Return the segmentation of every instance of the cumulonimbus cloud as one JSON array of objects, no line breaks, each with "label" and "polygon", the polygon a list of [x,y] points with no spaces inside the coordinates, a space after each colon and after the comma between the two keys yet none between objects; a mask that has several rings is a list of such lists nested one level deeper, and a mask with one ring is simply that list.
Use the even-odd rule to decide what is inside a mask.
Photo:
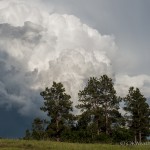
[{"label": "cumulonimbus cloud", "polygon": [[[29,4],[22,0],[2,0],[0,3],[0,78],[0,98],[1,96],[0,104],[8,108],[14,107],[18,109],[18,112],[23,115],[27,115],[40,113],[39,107],[42,105],[42,99],[39,94],[46,86],[50,87],[53,81],[59,82],[63,83],[68,93],[71,94],[75,106],[77,102],[77,94],[80,89],[82,89],[85,83],[90,76],[99,76],[103,74],[107,74],[113,77],[113,71],[111,63],[115,56],[117,51],[117,47],[114,40],[114,37],[109,35],[102,35],[96,30],[91,28],[87,25],[82,23],[79,18],[72,15],[54,13],[50,14]],[[116,88],[120,89],[120,84],[116,84]],[[115,80],[120,82],[119,78]]]},{"label": "cumulonimbus cloud", "polygon": [[91,76],[98,76],[105,73],[112,75],[111,57],[113,56],[117,48],[114,41],[114,37],[107,35],[101,35],[97,31],[82,23],[79,18],[72,15],[63,15],[55,13],[49,14],[21,1],[1,1],[0,4],[0,62],[1,69],[0,88],[1,101],[0,103],[8,107],[17,107],[19,112],[23,114],[30,114],[30,112],[37,108],[42,102],[38,93],[46,86],[51,86],[53,81],[62,82],[64,85],[68,93],[71,95],[75,105],[76,103],[78,90],[82,88],[86,80]]}]

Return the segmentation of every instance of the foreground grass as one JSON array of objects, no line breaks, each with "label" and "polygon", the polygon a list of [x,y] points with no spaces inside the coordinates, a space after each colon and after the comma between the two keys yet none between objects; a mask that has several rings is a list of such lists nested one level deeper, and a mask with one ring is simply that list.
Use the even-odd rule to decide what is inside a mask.
[{"label": "foreground grass", "polygon": [[68,143],[59,142],[41,141],[34,141],[16,140],[2,140],[4,139],[0,140],[0,150],[150,150],[150,145],[132,146],[121,146],[117,145],[99,144],[86,144]]}]

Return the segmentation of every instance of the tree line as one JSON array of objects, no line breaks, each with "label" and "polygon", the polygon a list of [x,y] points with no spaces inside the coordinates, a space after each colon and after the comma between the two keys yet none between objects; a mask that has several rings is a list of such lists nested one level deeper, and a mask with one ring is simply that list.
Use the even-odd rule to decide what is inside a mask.
[{"label": "tree line", "polygon": [[[125,97],[118,97],[115,89],[114,88],[114,84],[111,78],[106,75],[104,75],[99,78],[95,77],[90,77],[84,89],[78,92],[78,105],[75,107],[80,110],[80,115],[73,115],[73,108],[71,98],[71,96],[66,93],[63,84],[54,82],[51,88],[46,87],[40,94],[43,98],[44,104],[40,109],[46,113],[49,119],[45,120],[41,118],[35,118],[32,124],[32,130],[26,130],[26,134],[24,139],[49,140],[48,139],[52,140],[72,142],[84,142],[88,143],[101,142],[105,143],[109,142],[132,141],[137,142],[145,141],[146,137],[150,135],[150,109],[146,99],[142,94],[138,88],[130,87],[128,93]],[[125,113],[121,113],[120,109],[121,107],[124,112]]]}]

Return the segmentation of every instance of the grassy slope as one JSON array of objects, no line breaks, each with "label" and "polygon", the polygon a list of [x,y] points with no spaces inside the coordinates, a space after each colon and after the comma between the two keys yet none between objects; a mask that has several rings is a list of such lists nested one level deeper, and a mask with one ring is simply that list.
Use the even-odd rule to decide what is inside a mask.
[{"label": "grassy slope", "polygon": [[150,150],[150,146],[122,146],[114,145],[96,144],[78,144],[58,142],[40,141],[33,141],[15,140],[0,140],[0,150]]}]

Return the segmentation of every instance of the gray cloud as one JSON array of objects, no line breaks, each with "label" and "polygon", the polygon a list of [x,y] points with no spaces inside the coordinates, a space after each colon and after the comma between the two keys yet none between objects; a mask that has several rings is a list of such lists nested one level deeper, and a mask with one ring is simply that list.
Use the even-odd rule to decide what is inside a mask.
[{"label": "gray cloud", "polygon": [[[149,76],[147,75],[143,75],[135,74],[136,71],[130,71],[139,64],[138,59],[134,54],[134,50],[130,52],[121,50],[117,47],[114,40],[114,36],[106,35],[102,35],[97,31],[82,23],[79,18],[72,15],[60,14],[52,13],[52,10],[62,13],[61,6],[65,12],[74,13],[80,16],[80,12],[83,16],[85,12],[81,13],[82,7],[78,6],[80,4],[84,5],[85,1],[79,2],[77,1],[72,3],[68,1],[57,1],[53,2],[44,0],[40,4],[48,4],[53,7],[50,8],[51,14],[49,14],[43,10],[32,6],[30,2],[19,1],[13,0],[15,1],[1,1],[1,6],[5,4],[2,10],[0,9],[1,14],[0,17],[0,47],[1,45],[0,54],[1,77],[0,82],[0,93],[3,98],[0,103],[8,107],[17,107],[19,112],[24,115],[28,115],[32,109],[31,105],[35,104],[34,107],[35,113],[40,113],[35,109],[40,106],[42,102],[38,92],[46,86],[50,86],[53,81],[60,81],[64,83],[67,91],[71,94],[75,105],[77,101],[75,100],[79,89],[80,89],[84,86],[85,80],[92,76],[97,76],[106,73],[113,77],[114,73],[116,74],[116,88],[119,94],[121,94],[122,87],[129,87],[135,78],[141,77],[143,83],[148,80]],[[93,3],[87,0],[87,4],[83,11],[88,12],[93,16],[97,17],[98,11],[103,12],[100,16],[100,20],[97,23],[103,25],[103,22],[112,21],[118,25],[116,18],[122,17],[118,13],[124,5],[128,6],[128,3],[123,2],[119,2],[119,8],[115,9],[116,0],[113,4],[108,1],[96,1]],[[96,7],[100,6],[101,9],[89,10],[92,5]],[[92,19],[87,15],[88,18],[83,18],[87,23]],[[138,1],[134,9],[140,7]],[[140,88],[144,88],[144,84],[140,84]],[[129,82],[124,81],[128,76]],[[78,7],[78,13],[74,9]],[[108,28],[102,29],[102,33]],[[144,89],[148,90],[147,85]],[[114,29],[112,26],[112,31],[116,31]],[[104,21],[103,19],[109,19]],[[107,22],[106,26],[108,26],[108,22]],[[115,14],[117,15],[112,18]]]},{"label": "gray cloud", "polygon": [[26,117],[19,114],[16,109],[12,108],[14,109],[5,110],[7,109],[0,107],[0,122],[1,122],[0,126],[1,130],[0,131],[0,137],[7,138],[21,138],[25,135],[25,131],[28,127],[29,130],[31,128],[32,120],[33,122],[33,117]]},{"label": "gray cloud", "polygon": [[66,13],[73,14],[79,17],[84,22],[96,29],[103,34],[111,34],[115,35],[117,44],[119,48],[117,61],[113,62],[114,68],[116,72],[127,73],[132,75],[143,74],[141,73],[150,75],[150,72],[147,65],[150,63],[149,54],[149,47],[150,49],[149,43],[150,29],[149,31],[150,22],[149,17],[150,11],[149,7],[150,7],[150,0],[113,0],[83,0],[82,1],[78,0],[74,1],[70,0],[58,0],[54,1],[48,0],[42,0],[41,3],[45,3],[47,5],[47,9],[53,7],[54,11],[57,11],[61,13]]},{"label": "gray cloud", "polygon": [[[78,1],[80,0],[73,1],[67,0],[58,1],[60,0],[53,1],[45,0],[40,3],[45,3],[50,6],[52,5],[54,10],[62,13],[66,13],[73,14],[81,18],[81,20],[93,27],[97,29],[100,33],[105,34],[110,34],[115,35],[116,42],[119,48],[117,52],[116,59],[112,59],[113,69],[116,74],[117,74],[116,79],[116,88],[118,89],[118,93],[123,94],[121,91],[124,91],[124,94],[127,93],[127,89],[132,85],[137,86],[141,89],[146,96],[149,97],[149,86],[145,86],[145,82],[150,82],[146,79],[149,78],[150,72],[148,68],[148,64],[150,63],[149,54],[149,39],[150,33],[149,29],[150,23],[149,18],[150,8],[149,10],[150,2],[147,0],[131,0],[133,1],[128,0],[124,1],[125,0],[93,0],[95,1],[87,0]],[[117,83],[121,80],[122,83]],[[127,77],[129,79],[126,81]],[[134,83],[136,79],[136,84]]]},{"label": "gray cloud", "polygon": [[[0,95],[1,97],[0,104],[6,107],[7,109],[14,108],[18,109],[18,113],[19,112],[24,115],[31,115],[30,113],[32,110],[35,114],[36,115],[39,109],[38,110],[39,105],[43,102],[37,101],[35,100],[39,99],[40,100],[39,91],[36,91],[29,88],[30,86],[34,81],[34,80],[36,73],[35,71],[29,72],[28,73],[25,69],[24,71],[23,65],[19,64],[21,62],[16,62],[14,59],[9,56],[5,56],[7,57],[3,57],[3,59],[0,58],[0,70],[1,68],[0,77],[1,75],[0,82]],[[9,54],[3,54],[3,52],[0,52],[1,57],[2,56],[7,55]]]},{"label": "gray cloud", "polygon": [[46,86],[50,86],[53,81],[62,82],[64,85],[68,93],[71,94],[74,105],[77,103],[77,93],[84,85],[86,80],[91,76],[97,76],[106,73],[112,76],[113,74],[111,62],[115,57],[117,49],[113,36],[107,35],[102,35],[96,30],[91,28],[80,21],[80,19],[72,15],[51,14],[32,7],[25,3],[20,1],[18,2],[13,1],[13,3],[8,3],[6,8],[1,9],[0,22],[0,55],[1,53],[0,62],[1,69],[0,92],[2,98],[0,103],[7,108],[15,108],[23,115],[30,115],[31,111],[33,115],[40,114],[39,106],[43,103],[39,94]]},{"label": "gray cloud", "polygon": [[134,1],[126,0],[93,0],[75,0],[57,0],[53,1],[49,0],[34,0],[30,1],[20,0],[1,0],[0,3],[0,98],[0,107],[4,107],[2,115],[9,115],[5,110],[14,114],[12,117],[18,116],[18,124],[20,121],[20,115],[25,116],[36,116],[43,115],[39,109],[42,104],[42,97],[38,94],[47,86],[51,86],[52,81],[63,82],[68,93],[71,94],[74,105],[77,103],[77,94],[80,88],[81,90],[90,76],[99,76],[105,73],[111,76],[115,82],[115,87],[119,95],[123,96],[126,95],[129,86],[135,86],[140,88],[146,97],[150,97],[149,93],[150,87],[150,71],[147,69],[150,62],[149,55],[149,25],[150,23],[148,18],[150,1],[146,0],[132,0]]}]

